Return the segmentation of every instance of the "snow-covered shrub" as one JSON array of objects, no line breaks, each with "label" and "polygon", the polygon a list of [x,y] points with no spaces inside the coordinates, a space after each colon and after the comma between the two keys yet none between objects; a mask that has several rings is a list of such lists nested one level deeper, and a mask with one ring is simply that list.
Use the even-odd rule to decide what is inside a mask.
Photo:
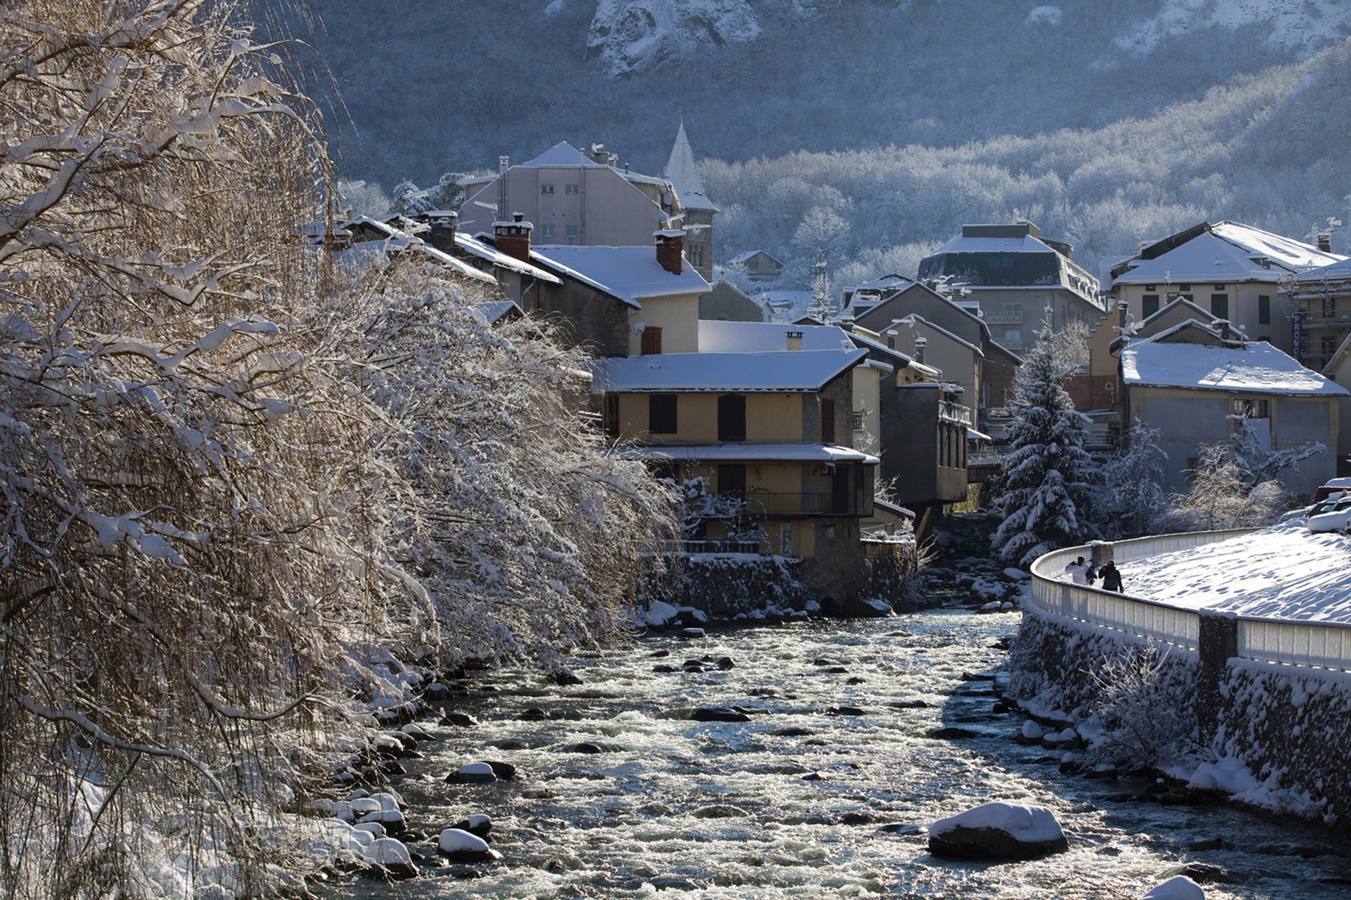
[{"label": "snow-covered shrub", "polygon": [[1270,523],[1281,513],[1286,504],[1286,492],[1277,480],[1250,481],[1254,474],[1240,464],[1231,444],[1222,442],[1204,446],[1199,450],[1197,466],[1191,471],[1192,482],[1187,492],[1173,495],[1169,509],[1160,522],[1162,529],[1170,531],[1216,530],[1258,526]]},{"label": "snow-covered shrub", "polygon": [[1134,537],[1154,532],[1159,519],[1168,508],[1168,496],[1164,486],[1167,455],[1158,444],[1158,429],[1152,429],[1140,421],[1132,425],[1126,449],[1108,461],[1104,469],[1099,499],[1095,506],[1100,530],[1105,534],[1120,538]]},{"label": "snow-covered shrub", "polygon": [[1151,646],[1124,645],[1118,654],[1108,657],[1099,668],[1091,673],[1098,690],[1090,711],[1099,721],[1101,732],[1088,753],[1093,762],[1110,764],[1122,769],[1157,768],[1160,764],[1196,751],[1198,739],[1195,717],[1191,714],[1192,685],[1185,669],[1168,665],[1168,657]]},{"label": "snow-covered shrub", "polygon": [[994,506],[1002,519],[992,538],[992,547],[1003,561],[1024,566],[1054,548],[1074,544],[1091,534],[1089,508],[1094,470],[1092,460],[1082,446],[1086,418],[1076,410],[1063,385],[1077,367],[1083,340],[1083,327],[1054,330],[1048,318],[1037,332],[1037,339],[1017,373],[1010,408],[1015,421],[1010,425],[1011,449],[1003,459]]}]

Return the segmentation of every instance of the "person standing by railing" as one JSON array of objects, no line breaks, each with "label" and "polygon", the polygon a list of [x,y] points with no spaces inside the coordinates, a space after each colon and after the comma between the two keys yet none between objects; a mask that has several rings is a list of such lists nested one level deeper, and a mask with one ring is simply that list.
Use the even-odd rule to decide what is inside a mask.
[{"label": "person standing by railing", "polygon": [[1090,583],[1086,573],[1089,568],[1084,557],[1079,555],[1076,560],[1065,566],[1065,571],[1071,578],[1074,584],[1086,585]]},{"label": "person standing by railing", "polygon": [[1101,568],[1099,574],[1102,580],[1102,588],[1105,590],[1120,593],[1124,590],[1120,572],[1115,566],[1114,562],[1109,559]]}]

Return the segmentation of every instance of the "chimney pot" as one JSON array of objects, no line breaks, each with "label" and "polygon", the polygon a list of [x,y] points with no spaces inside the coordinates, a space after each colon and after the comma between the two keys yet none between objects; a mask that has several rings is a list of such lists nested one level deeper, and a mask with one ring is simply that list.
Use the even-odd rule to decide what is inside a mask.
[{"label": "chimney pot", "polygon": [[494,245],[496,249],[523,262],[530,262],[532,223],[525,220],[523,212],[514,212],[510,221],[494,221]]},{"label": "chimney pot", "polygon": [[675,275],[681,275],[683,266],[683,242],[685,234],[684,229],[667,229],[654,232],[655,249],[657,261],[662,268]]},{"label": "chimney pot", "polygon": [[427,234],[427,239],[430,244],[437,249],[447,253],[452,252],[455,246],[455,241],[458,215],[453,211],[438,211],[428,217],[429,230]]},{"label": "chimney pot", "polygon": [[1317,246],[1319,250],[1325,253],[1332,253],[1331,238],[1331,231],[1326,231],[1317,233]]}]

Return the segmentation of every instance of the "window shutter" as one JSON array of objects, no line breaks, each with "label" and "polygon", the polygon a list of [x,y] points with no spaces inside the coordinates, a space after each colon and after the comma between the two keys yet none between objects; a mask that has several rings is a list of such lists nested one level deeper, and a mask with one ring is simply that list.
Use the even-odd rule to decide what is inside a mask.
[{"label": "window shutter", "polygon": [[820,403],[821,419],[821,442],[827,444],[836,444],[835,401],[832,399],[822,399]]},{"label": "window shutter", "polygon": [[641,355],[659,355],[662,351],[662,329],[658,327],[646,326],[643,331],[641,338]]}]

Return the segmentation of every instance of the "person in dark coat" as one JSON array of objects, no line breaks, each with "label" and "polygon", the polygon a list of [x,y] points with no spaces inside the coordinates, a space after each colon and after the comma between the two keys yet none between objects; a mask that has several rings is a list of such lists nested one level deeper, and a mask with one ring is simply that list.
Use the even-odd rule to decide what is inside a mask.
[{"label": "person in dark coat", "polygon": [[1102,589],[1120,593],[1123,589],[1121,574],[1112,561],[1108,561],[1101,568],[1100,573],[1102,580]]}]

